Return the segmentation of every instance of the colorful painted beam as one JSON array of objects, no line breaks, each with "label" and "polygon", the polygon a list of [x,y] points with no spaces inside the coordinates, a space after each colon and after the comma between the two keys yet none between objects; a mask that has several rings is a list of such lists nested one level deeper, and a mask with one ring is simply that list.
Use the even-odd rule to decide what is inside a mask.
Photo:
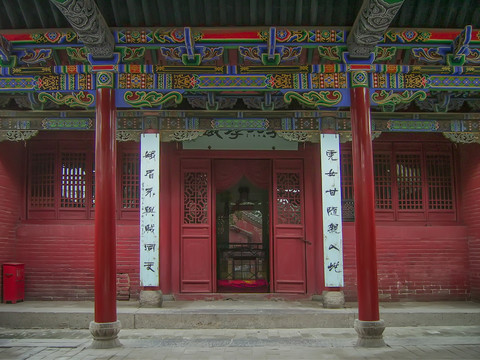
[{"label": "colorful painted beam", "polygon": [[[267,43],[269,32],[269,27],[263,28],[192,28],[192,35],[196,44],[223,44],[227,46]],[[280,44],[291,44],[316,46],[323,44],[346,44],[348,33],[347,29],[317,27],[307,28],[294,28],[276,27],[276,42]],[[162,46],[184,44],[184,28],[146,28],[144,29],[118,29],[113,32],[114,41],[116,45],[134,46],[145,45],[157,45]],[[398,29],[394,28],[387,31],[380,41],[379,44],[404,45],[412,45],[421,44],[430,45],[451,43],[464,29],[430,29],[404,28]],[[12,32],[1,34],[14,46],[25,46],[29,45],[54,47],[58,46],[62,47],[73,45],[83,44],[74,31],[49,30],[41,32]],[[480,46],[480,31],[473,28],[471,44]]]},{"label": "colorful painted beam", "polygon": [[318,74],[347,73],[361,71],[369,73],[386,74],[413,74],[436,75],[480,75],[480,66],[455,66],[433,65],[396,65],[374,64],[336,64],[314,65],[268,66],[241,65],[237,66],[176,66],[119,64],[106,66],[94,65],[42,66],[8,67],[0,65],[0,76],[46,75],[77,74],[88,74],[97,71],[107,70],[122,74],[190,74],[198,76],[205,75],[239,75],[292,74]]},{"label": "colorful painted beam", "polygon": [[[115,81],[115,88],[120,92],[129,90],[166,92],[173,91],[186,92],[209,91],[255,91],[259,92],[270,91],[305,91],[349,89],[353,72],[334,72],[332,73],[315,73],[213,74],[119,73]],[[397,90],[440,90],[469,91],[478,92],[480,87],[480,67],[472,70],[466,69],[467,74],[445,74],[433,75],[418,73],[398,73],[392,72],[372,73],[364,72],[367,86],[372,89]],[[43,75],[34,75],[27,73],[14,76],[0,76],[0,92],[52,92],[91,91],[95,90],[95,74],[85,73],[66,73],[59,75],[45,71]]]}]

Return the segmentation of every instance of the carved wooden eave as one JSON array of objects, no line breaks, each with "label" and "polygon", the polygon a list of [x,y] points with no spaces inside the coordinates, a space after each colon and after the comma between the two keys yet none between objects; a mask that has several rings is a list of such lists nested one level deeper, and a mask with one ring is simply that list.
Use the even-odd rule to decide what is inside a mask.
[{"label": "carved wooden eave", "polygon": [[[349,133],[351,129],[350,113],[346,111],[272,111],[250,110],[246,111],[224,110],[207,111],[195,110],[186,111],[168,110],[117,110],[117,119],[118,141],[137,141],[139,134],[147,129],[155,129],[165,134],[164,141],[178,141],[205,131],[218,130],[224,131],[241,129],[259,131],[278,131],[294,137],[302,134],[291,134],[297,132],[306,134],[311,138],[305,138],[304,141],[314,141],[323,132]],[[372,112],[372,133],[395,133],[402,132],[435,133],[473,134],[480,135],[480,113],[394,113]],[[5,140],[8,140],[7,132],[24,130],[45,131],[93,131],[95,127],[95,114],[93,110],[56,111],[49,110],[39,111],[24,111],[0,110],[0,132]],[[177,131],[179,135],[170,136]],[[301,141],[299,137],[294,141]]]},{"label": "carved wooden eave", "polygon": [[458,132],[446,132],[442,134],[446,137],[446,138],[455,143],[464,144],[476,143],[480,144],[480,133]]},{"label": "carved wooden eave", "polygon": [[362,7],[353,25],[348,37],[347,42],[349,57],[356,59],[367,59],[371,57],[374,52],[375,48],[384,36],[393,19],[403,4],[404,0],[364,0]]},{"label": "carved wooden eave", "polygon": [[0,130],[0,141],[6,141],[4,140],[17,142],[18,141],[26,141],[35,136],[38,134],[39,130],[8,130],[4,131]]},{"label": "carved wooden eave", "polygon": [[114,49],[114,38],[105,20],[97,6],[94,0],[50,0],[62,13],[76,32],[78,36],[94,59],[108,59],[112,58]]}]

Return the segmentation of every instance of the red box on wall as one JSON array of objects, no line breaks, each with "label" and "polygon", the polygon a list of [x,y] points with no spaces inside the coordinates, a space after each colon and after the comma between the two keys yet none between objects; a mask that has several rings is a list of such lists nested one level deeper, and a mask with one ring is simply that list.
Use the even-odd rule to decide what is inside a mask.
[{"label": "red box on wall", "polygon": [[24,263],[3,263],[3,303],[10,301],[14,304],[18,301],[24,301]]}]

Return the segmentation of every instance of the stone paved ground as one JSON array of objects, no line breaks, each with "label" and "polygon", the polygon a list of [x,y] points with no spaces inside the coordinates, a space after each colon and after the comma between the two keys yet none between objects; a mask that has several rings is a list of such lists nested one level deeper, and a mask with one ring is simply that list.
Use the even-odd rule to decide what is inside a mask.
[{"label": "stone paved ground", "polygon": [[351,328],[323,329],[243,329],[159,330],[142,329],[138,330],[121,330],[120,337],[123,347],[114,349],[102,350],[88,349],[91,340],[89,330],[67,330],[39,329],[17,330],[0,328],[0,359],[63,360],[67,359],[84,360],[103,359],[107,360],[136,359],[316,359],[480,359],[480,326],[407,327],[387,328],[384,333],[387,347],[374,349],[355,348],[356,332]]}]

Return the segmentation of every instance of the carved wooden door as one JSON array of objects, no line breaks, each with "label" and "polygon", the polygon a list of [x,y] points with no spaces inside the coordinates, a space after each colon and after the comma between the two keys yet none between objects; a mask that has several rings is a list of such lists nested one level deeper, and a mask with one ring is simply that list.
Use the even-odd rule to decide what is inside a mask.
[{"label": "carved wooden door", "polygon": [[273,187],[273,222],[274,238],[273,243],[274,253],[273,257],[274,269],[274,291],[281,293],[306,293],[306,240],[304,236],[304,209],[303,176],[303,162],[299,160],[274,160]]},{"label": "carved wooden door", "polygon": [[211,219],[211,194],[210,185],[211,179],[210,160],[198,160],[186,160],[182,161],[182,166],[181,193],[183,197],[183,204],[181,214],[181,247],[180,251],[181,255],[181,292],[212,292],[212,270],[213,266],[212,262]]}]

